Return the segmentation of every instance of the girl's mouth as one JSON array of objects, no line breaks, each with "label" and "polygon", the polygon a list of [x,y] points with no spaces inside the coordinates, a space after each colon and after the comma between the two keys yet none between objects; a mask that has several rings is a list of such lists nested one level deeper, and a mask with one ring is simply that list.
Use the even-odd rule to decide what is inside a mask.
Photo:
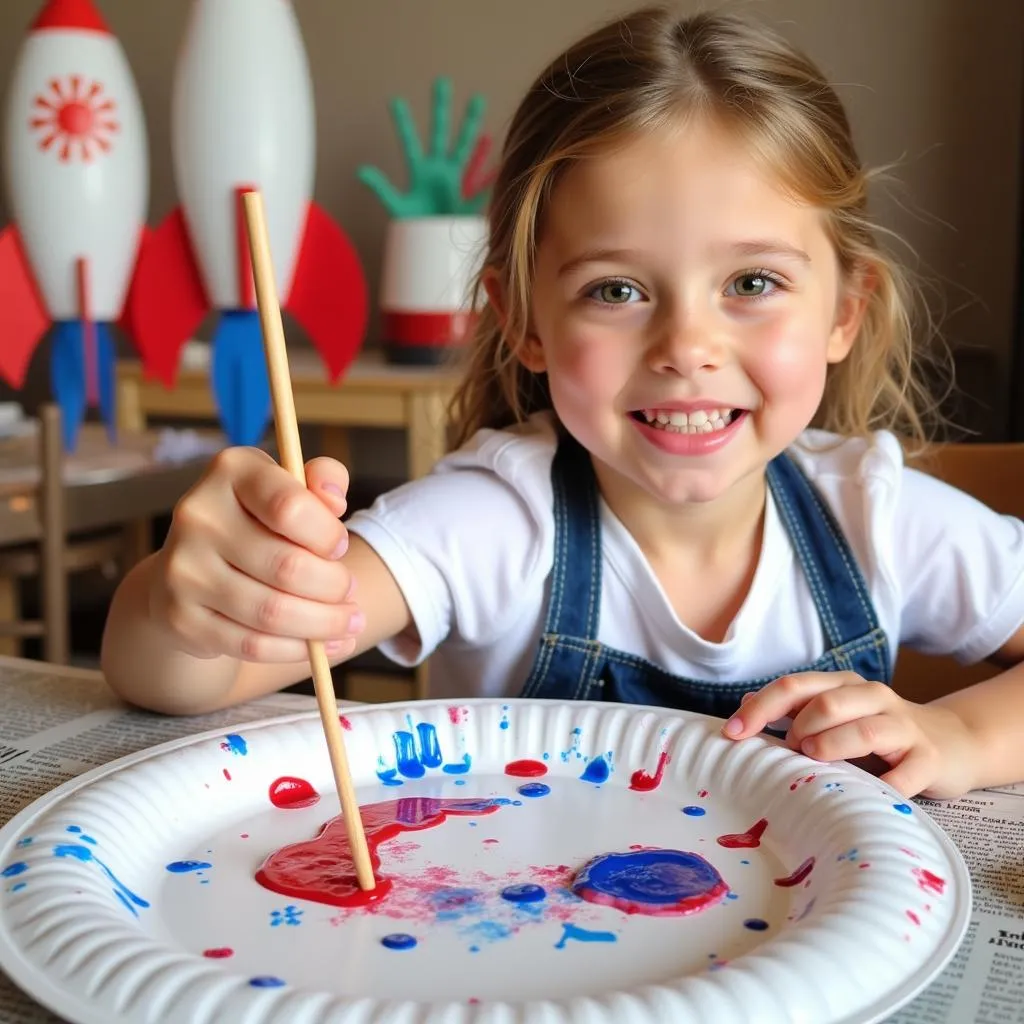
[{"label": "girl's mouth", "polygon": [[633,418],[655,429],[682,434],[708,434],[723,430],[739,416],[743,410],[724,407],[693,411],[689,413],[678,410],[647,408],[629,413]]}]

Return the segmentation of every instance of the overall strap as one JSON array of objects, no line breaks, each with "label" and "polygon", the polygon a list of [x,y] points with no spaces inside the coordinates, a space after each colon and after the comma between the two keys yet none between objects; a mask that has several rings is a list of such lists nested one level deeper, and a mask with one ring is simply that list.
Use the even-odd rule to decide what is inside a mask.
[{"label": "overall strap", "polygon": [[863,636],[878,628],[878,622],[865,581],[847,541],[833,514],[804,472],[790,456],[783,452],[767,466],[767,480],[784,526],[792,542],[808,583],[826,638],[828,648],[838,648],[853,638]]}]

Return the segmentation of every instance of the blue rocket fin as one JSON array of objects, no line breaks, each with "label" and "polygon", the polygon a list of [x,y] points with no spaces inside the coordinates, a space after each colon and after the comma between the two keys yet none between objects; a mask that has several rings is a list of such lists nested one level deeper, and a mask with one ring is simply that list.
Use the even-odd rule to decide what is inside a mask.
[{"label": "blue rocket fin", "polygon": [[257,445],[262,440],[270,418],[271,405],[269,384],[258,312],[251,310],[241,310],[222,313],[212,344],[211,382],[219,414],[220,423],[232,445]]}]

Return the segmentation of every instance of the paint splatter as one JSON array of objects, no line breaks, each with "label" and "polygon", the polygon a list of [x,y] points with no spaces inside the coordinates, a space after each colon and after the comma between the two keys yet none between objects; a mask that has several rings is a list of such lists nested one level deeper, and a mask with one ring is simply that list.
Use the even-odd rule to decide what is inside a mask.
[{"label": "paint splatter", "polygon": [[918,915],[912,910],[908,909],[906,912],[907,917],[916,925],[920,926],[920,919]]},{"label": "paint splatter", "polygon": [[224,777],[227,781],[231,781],[232,777],[228,769],[224,768],[222,770]]},{"label": "paint splatter", "polygon": [[347,716],[343,715],[339,715],[339,724],[343,730],[347,731],[351,731],[353,727],[351,720]]},{"label": "paint splatter", "polygon": [[810,774],[802,777],[791,783],[789,787],[790,791],[795,791],[800,786],[808,784],[816,778],[816,774]]},{"label": "paint splatter", "polygon": [[946,880],[926,869],[922,868],[915,868],[911,870],[913,875],[917,880],[920,888],[924,891],[937,896],[942,896],[945,890]]},{"label": "paint splatter", "polygon": [[596,784],[601,784],[607,781],[610,773],[610,768],[608,763],[603,756],[597,756],[588,763],[580,778],[583,781]]},{"label": "paint splatter", "polygon": [[793,887],[800,884],[809,876],[815,865],[815,857],[810,857],[801,864],[793,873],[786,877],[774,879],[774,885],[781,887]]},{"label": "paint splatter", "polygon": [[909,815],[913,812],[911,806],[905,803],[896,803],[892,805],[896,811],[904,815]]},{"label": "paint splatter", "polygon": [[454,725],[464,724],[468,721],[469,713],[468,707],[462,706],[449,706],[447,710],[449,721]]},{"label": "paint splatter", "polygon": [[204,957],[212,959],[221,959],[228,958],[234,955],[234,950],[229,947],[218,947],[204,950],[202,954]]},{"label": "paint splatter", "polygon": [[282,776],[272,782],[268,791],[268,795],[271,802],[275,807],[288,810],[304,808],[316,804],[321,797],[314,788],[307,780],[291,776]]},{"label": "paint splatter", "polygon": [[517,792],[524,797],[533,798],[538,798],[549,794],[551,791],[549,786],[543,783],[533,782],[535,783],[527,783],[517,787]]},{"label": "paint splatter", "polygon": [[541,886],[531,883],[525,883],[505,887],[501,892],[501,897],[507,901],[515,903],[534,903],[544,900],[547,895],[546,890]]},{"label": "paint splatter", "polygon": [[569,940],[587,943],[601,942],[605,943],[618,941],[615,933],[606,931],[589,930],[567,922],[563,926],[563,933],[560,939],[555,945],[555,949],[564,949]]},{"label": "paint splatter", "polygon": [[518,777],[532,778],[544,776],[548,771],[548,767],[541,761],[526,759],[521,759],[507,763],[504,769],[504,773],[509,776]]},{"label": "paint splatter", "polygon": [[654,791],[661,784],[666,766],[671,759],[667,752],[663,751],[659,754],[656,766],[655,773],[652,775],[640,768],[632,774],[629,786],[631,790],[642,792]]},{"label": "paint splatter", "polygon": [[572,886],[573,891],[585,901],[614,907],[627,913],[659,916],[692,914],[718,903],[728,894],[729,887],[711,864],[695,853],[666,849],[645,849],[633,852],[603,854],[590,860],[577,874]]},{"label": "paint splatter", "polygon": [[9,878],[14,877],[23,873],[29,869],[29,865],[24,862],[16,862],[3,869],[0,873],[3,878]]},{"label": "paint splatter", "polygon": [[286,985],[285,981],[275,976],[257,976],[249,979],[249,985],[258,988],[269,988],[282,987]]},{"label": "paint splatter", "polygon": [[509,722],[508,715],[509,705],[502,705],[502,716],[499,725],[502,730],[507,730],[509,727]]},{"label": "paint splatter", "polygon": [[443,765],[442,770],[445,774],[452,775],[461,775],[469,772],[472,762],[471,757],[468,753],[463,756],[462,762],[449,763]]},{"label": "paint splatter", "polygon": [[232,754],[240,756],[246,756],[248,752],[247,742],[241,735],[235,734],[228,734],[220,745],[221,749]]},{"label": "paint splatter", "polygon": [[717,841],[719,845],[729,849],[744,848],[758,848],[768,825],[767,819],[760,819],[744,833],[736,834],[728,834],[718,837]]},{"label": "paint splatter", "polygon": [[756,918],[748,918],[743,923],[747,929],[755,931],[766,931],[769,927],[768,922],[762,919]]},{"label": "paint splatter", "polygon": [[[326,823],[314,839],[288,845],[269,855],[257,872],[256,879],[263,886],[281,894],[336,906],[361,906],[385,898],[392,885],[391,880],[378,875],[375,889],[363,891],[356,880],[353,857],[342,817],[338,816]],[[404,832],[436,827],[453,815],[483,815],[492,813],[510,801],[502,798],[475,800],[408,798],[367,805],[360,810],[375,876],[381,863],[377,851],[380,844]]]},{"label": "paint splatter", "polygon": [[304,911],[293,905],[287,905],[283,909],[271,911],[269,915],[269,923],[271,927],[288,926],[297,926],[301,925]]},{"label": "paint splatter", "polygon": [[406,933],[392,933],[382,937],[380,941],[381,945],[388,949],[401,951],[414,948],[417,944],[416,938]]},{"label": "paint splatter", "polygon": [[113,890],[116,897],[133,915],[138,916],[137,908],[146,908],[150,906],[149,902],[133,892],[117,878],[108,866],[96,856],[92,849],[86,846],[75,843],[57,845],[53,849],[53,855],[59,858],[72,858],[84,863],[95,863],[114,886]]},{"label": "paint splatter", "polygon": [[182,860],[169,863],[166,866],[166,871],[177,874],[182,874],[205,870],[211,868],[212,865],[208,862],[193,860]]},{"label": "paint splatter", "polygon": [[697,817],[706,815],[706,810],[700,806],[694,805],[689,805],[681,809],[684,814]]}]

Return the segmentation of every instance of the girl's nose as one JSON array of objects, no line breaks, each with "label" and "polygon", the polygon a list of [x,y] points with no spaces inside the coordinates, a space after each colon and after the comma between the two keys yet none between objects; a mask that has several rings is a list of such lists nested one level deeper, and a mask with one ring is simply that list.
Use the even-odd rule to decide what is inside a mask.
[{"label": "girl's nose", "polygon": [[649,366],[657,372],[672,373],[687,377],[701,370],[714,370],[721,366],[724,352],[723,340],[709,312],[690,309],[670,310],[651,325],[652,339],[648,351]]}]

